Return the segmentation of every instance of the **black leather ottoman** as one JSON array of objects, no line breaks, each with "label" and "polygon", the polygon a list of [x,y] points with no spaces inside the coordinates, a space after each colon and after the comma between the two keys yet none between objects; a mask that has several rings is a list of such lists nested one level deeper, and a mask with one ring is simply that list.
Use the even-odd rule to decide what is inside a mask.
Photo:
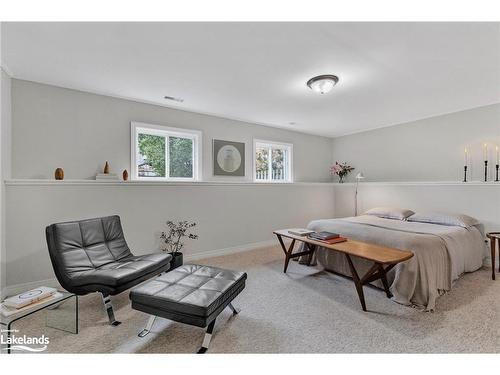
[{"label": "black leather ottoman", "polygon": [[229,306],[235,315],[239,313],[230,302],[244,289],[247,273],[227,270],[208,266],[196,265],[184,265],[169,272],[165,273],[134,289],[130,293],[130,298],[132,302],[132,308],[152,315],[149,320],[145,329],[140,332],[138,336],[143,337],[149,333],[156,317],[161,317],[180,322],[201,327],[207,327],[207,329],[203,343],[198,353],[204,353],[208,348],[216,319],[223,309]]}]

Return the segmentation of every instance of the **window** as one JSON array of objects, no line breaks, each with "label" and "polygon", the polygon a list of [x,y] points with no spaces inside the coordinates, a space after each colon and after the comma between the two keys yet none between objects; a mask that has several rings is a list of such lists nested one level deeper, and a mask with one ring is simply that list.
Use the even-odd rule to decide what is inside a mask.
[{"label": "window", "polygon": [[132,132],[131,136],[132,144],[132,159],[131,163],[132,169],[132,178],[136,179],[176,181],[197,181],[201,175],[200,167],[201,145],[201,132],[192,130],[140,123],[132,122],[131,126]]},{"label": "window", "polygon": [[254,182],[293,182],[292,170],[293,146],[292,144],[260,140],[254,140]]}]

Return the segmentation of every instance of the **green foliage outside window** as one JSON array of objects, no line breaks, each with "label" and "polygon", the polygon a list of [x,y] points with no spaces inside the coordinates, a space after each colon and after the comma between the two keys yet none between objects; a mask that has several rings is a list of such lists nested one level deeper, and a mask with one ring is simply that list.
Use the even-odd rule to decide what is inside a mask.
[{"label": "green foliage outside window", "polygon": [[193,165],[192,161],[193,157],[193,141],[190,139],[174,137],[169,137],[170,169],[170,177],[193,178]]},{"label": "green foliage outside window", "polygon": [[156,177],[165,177],[165,137],[152,135],[148,134],[138,134],[138,144],[140,153],[146,160],[147,164],[149,164],[156,175]]},{"label": "green foliage outside window", "polygon": [[257,148],[256,151],[256,172],[259,173],[266,173],[268,169],[268,149],[262,148]]},{"label": "green foliage outside window", "polygon": [[[193,141],[190,139],[175,137],[168,137],[169,141],[169,161],[170,177],[174,177],[193,178]],[[140,154],[144,157],[146,163],[150,166],[156,177],[165,177],[165,147],[166,149],[165,137],[141,133],[138,136],[138,145]]]}]

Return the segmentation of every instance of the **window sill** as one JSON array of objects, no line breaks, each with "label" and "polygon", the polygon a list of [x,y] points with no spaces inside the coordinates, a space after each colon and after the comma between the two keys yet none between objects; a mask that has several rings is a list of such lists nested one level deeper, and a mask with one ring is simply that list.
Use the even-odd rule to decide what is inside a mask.
[{"label": "window sill", "polygon": [[259,180],[255,180],[251,183],[260,184],[292,184],[295,182],[289,181],[275,181]]},{"label": "window sill", "polygon": [[140,180],[118,181],[99,181],[87,179],[73,180],[29,179],[9,179],[4,181],[6,186],[32,186],[36,185],[41,186],[98,186],[184,186],[265,186],[333,186],[334,184],[330,182],[263,182],[241,181],[237,182],[225,181],[148,181]]}]

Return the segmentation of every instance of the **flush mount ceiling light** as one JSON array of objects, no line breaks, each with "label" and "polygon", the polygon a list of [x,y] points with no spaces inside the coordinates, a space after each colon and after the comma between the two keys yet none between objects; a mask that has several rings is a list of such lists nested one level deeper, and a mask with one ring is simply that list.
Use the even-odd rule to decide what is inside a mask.
[{"label": "flush mount ceiling light", "polygon": [[321,94],[325,94],[331,91],[336,84],[338,83],[339,79],[336,75],[321,75],[312,78],[307,82],[307,86],[312,90],[316,92]]}]

